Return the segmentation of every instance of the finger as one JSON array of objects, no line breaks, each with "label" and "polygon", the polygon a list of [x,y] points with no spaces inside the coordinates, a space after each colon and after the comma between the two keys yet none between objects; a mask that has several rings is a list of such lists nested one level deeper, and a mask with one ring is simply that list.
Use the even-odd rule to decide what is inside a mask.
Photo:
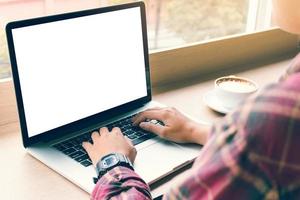
[{"label": "finger", "polygon": [[100,135],[102,133],[106,133],[104,132],[108,133],[109,131],[107,127],[101,127],[99,130]]},{"label": "finger", "polygon": [[156,107],[146,109],[149,110],[158,110],[163,108],[161,107],[156,106]]},{"label": "finger", "polygon": [[[154,108],[149,108],[144,111],[143,112],[144,112],[149,111],[160,110],[163,108],[159,107],[152,107]],[[132,118],[132,122],[136,120],[136,119],[142,112],[138,113],[133,117]]]},{"label": "finger", "polygon": [[119,134],[123,135],[121,129],[118,127],[114,127],[111,132],[112,133]]},{"label": "finger", "polygon": [[109,131],[107,127],[103,127],[99,129],[99,132],[101,136],[106,136],[109,132]]},{"label": "finger", "polygon": [[89,155],[89,153],[92,147],[92,144],[88,142],[84,142],[83,141],[82,146]]},{"label": "finger", "polygon": [[165,130],[165,127],[161,125],[157,124],[154,124],[150,122],[141,122],[139,125],[141,128],[147,131],[151,132],[160,136],[162,135]]},{"label": "finger", "polygon": [[93,142],[94,142],[100,137],[99,132],[95,131],[93,133],[92,131],[91,137]]},{"label": "finger", "polygon": [[142,122],[146,120],[147,119],[154,119],[162,121],[164,121],[163,116],[164,116],[162,110],[154,110],[150,111],[145,111],[141,113],[137,116],[133,122],[133,125],[137,125]]},{"label": "finger", "polygon": [[125,138],[127,142],[130,146],[133,146],[133,144],[131,140],[126,136]]},{"label": "finger", "polygon": [[114,127],[112,130],[112,132],[121,132],[121,129],[118,127]]}]

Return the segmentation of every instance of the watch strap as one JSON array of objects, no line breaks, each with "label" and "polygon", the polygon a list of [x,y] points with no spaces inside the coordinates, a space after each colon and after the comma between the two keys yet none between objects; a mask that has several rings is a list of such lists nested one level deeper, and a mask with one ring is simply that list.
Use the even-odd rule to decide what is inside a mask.
[{"label": "watch strap", "polygon": [[[96,184],[100,178],[106,174],[106,173],[114,168],[119,166],[126,167],[134,171],[133,165],[132,164],[128,157],[122,154],[118,153],[113,153],[105,156],[100,160],[98,162],[96,165],[96,172],[98,176],[93,178],[94,183]],[[106,169],[101,168],[101,163],[103,159],[104,158],[111,155],[113,155],[117,157],[119,161],[118,163]]]}]

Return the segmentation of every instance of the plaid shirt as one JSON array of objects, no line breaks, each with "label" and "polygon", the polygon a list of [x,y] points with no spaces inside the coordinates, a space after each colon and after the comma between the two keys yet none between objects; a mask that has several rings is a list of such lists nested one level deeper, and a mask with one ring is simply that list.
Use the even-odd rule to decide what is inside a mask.
[{"label": "plaid shirt", "polygon": [[[300,199],[300,157],[297,153],[300,153],[300,75],[294,67],[294,73],[285,81],[267,86],[258,94],[247,99],[241,107],[214,124],[208,141],[195,161],[193,167],[183,174],[184,178],[179,181],[165,194],[164,199],[195,199],[199,200],[228,199]],[[110,171],[99,180],[92,194],[92,199],[152,199],[148,185],[133,171],[123,167],[116,167]],[[300,70],[300,56],[297,57],[297,62],[293,61],[294,65],[298,64]]]}]

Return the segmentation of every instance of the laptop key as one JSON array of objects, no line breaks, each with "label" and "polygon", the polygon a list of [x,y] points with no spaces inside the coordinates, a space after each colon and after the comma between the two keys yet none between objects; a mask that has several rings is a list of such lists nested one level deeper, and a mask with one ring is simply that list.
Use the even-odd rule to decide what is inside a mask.
[{"label": "laptop key", "polygon": [[83,166],[87,167],[93,164],[89,161],[87,160],[84,161],[80,162]]},{"label": "laptop key", "polygon": [[128,135],[127,137],[132,140],[136,139],[138,137],[135,135]]},{"label": "laptop key", "polygon": [[67,155],[68,155],[76,151],[77,150],[73,148],[69,148],[63,151],[62,152]]},{"label": "laptop key", "polygon": [[74,149],[77,145],[78,147],[78,143],[75,141],[70,141],[71,144],[73,144]]},{"label": "laptop key", "polygon": [[78,145],[74,147],[75,149],[81,151],[85,152],[84,147],[83,149],[82,145]]},{"label": "laptop key", "polygon": [[122,133],[126,135],[131,135],[135,133],[135,131],[133,131],[133,130],[129,128],[129,129],[126,130]]},{"label": "laptop key", "polygon": [[143,142],[156,136],[157,135],[152,134],[149,134],[145,135],[141,137],[137,138],[133,140],[132,141],[133,145],[136,145]]},{"label": "laptop key", "polygon": [[[68,141],[65,141],[61,143],[54,145],[53,147],[61,151],[78,162],[85,166],[89,166],[93,164],[92,163],[86,152],[82,146],[82,142],[86,141],[92,143],[91,136],[91,131],[90,131],[75,137]],[[111,130],[115,127],[119,127],[122,131],[125,136],[132,140],[133,144],[136,145],[149,139],[156,136],[156,135],[153,134],[143,130],[136,126],[132,126],[132,116],[130,116],[125,118],[107,125],[105,126],[110,130]],[[97,128],[93,131],[98,130]]]},{"label": "laptop key", "polygon": [[84,154],[85,153],[81,151],[77,151],[71,154],[69,154],[70,157],[74,159],[75,158],[80,156]]},{"label": "laptop key", "polygon": [[138,131],[142,129],[137,126],[133,126],[132,125],[131,130],[136,131]]},{"label": "laptop key", "polygon": [[140,143],[145,141],[147,139],[145,139],[141,137],[142,138],[137,138],[133,140],[132,141],[133,145],[136,145]]},{"label": "laptop key", "polygon": [[138,132],[134,134],[139,137],[144,135],[145,134],[141,132]]},{"label": "laptop key", "polygon": [[53,146],[55,148],[60,151],[63,151],[67,149],[67,148],[60,144],[57,144]]},{"label": "laptop key", "polygon": [[78,162],[81,162],[85,160],[88,160],[89,158],[87,154],[83,154],[85,155],[82,155],[74,159]]},{"label": "laptop key", "polygon": [[65,148],[70,148],[74,146],[75,145],[69,142],[63,142],[63,144],[62,142],[63,146],[67,147]]},{"label": "laptop key", "polygon": [[131,135],[135,133],[135,132],[131,130],[127,130],[126,133],[126,135]]},{"label": "laptop key", "polygon": [[119,126],[119,127],[123,133],[126,129],[125,128],[126,125],[122,125],[124,126]]}]

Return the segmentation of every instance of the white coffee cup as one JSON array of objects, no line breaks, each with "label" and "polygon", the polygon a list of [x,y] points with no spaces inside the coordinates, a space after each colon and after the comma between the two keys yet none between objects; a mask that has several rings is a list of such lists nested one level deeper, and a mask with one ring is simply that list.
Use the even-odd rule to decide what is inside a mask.
[{"label": "white coffee cup", "polygon": [[224,76],[226,77],[221,77],[215,80],[215,95],[218,100],[223,107],[229,109],[233,109],[238,106],[239,103],[249,96],[254,93],[258,90],[258,87],[256,83],[249,79],[235,76]]}]

